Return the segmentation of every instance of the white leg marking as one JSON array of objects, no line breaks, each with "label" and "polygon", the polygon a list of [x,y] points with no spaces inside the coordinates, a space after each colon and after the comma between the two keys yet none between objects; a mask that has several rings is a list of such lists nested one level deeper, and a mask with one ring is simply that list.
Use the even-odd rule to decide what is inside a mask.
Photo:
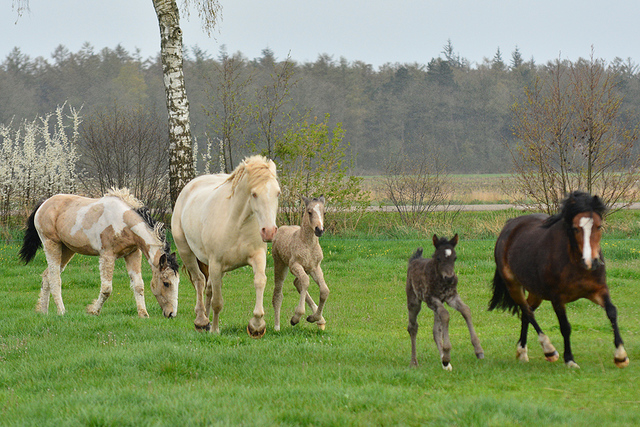
[{"label": "white leg marking", "polygon": [[528,362],[529,360],[528,355],[528,351],[527,346],[522,347],[520,343],[518,343],[517,346],[517,350],[516,359],[522,362]]}]

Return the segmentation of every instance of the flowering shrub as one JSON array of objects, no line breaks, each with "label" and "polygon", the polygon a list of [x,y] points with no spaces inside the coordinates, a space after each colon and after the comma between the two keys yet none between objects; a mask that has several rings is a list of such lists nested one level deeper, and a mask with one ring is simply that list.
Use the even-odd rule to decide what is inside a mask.
[{"label": "flowering shrub", "polygon": [[37,117],[31,121],[26,119],[17,127],[12,123],[0,125],[0,189],[1,193],[0,208],[0,219],[6,226],[13,214],[26,215],[40,199],[59,193],[73,193],[77,187],[78,178],[76,145],[78,138],[78,128],[81,121],[79,112],[71,107],[66,108],[66,103],[43,117]]}]

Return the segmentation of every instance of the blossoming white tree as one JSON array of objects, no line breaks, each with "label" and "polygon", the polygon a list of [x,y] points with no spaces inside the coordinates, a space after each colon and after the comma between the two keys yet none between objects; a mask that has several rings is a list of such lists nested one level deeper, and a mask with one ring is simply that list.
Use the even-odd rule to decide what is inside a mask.
[{"label": "blossoming white tree", "polygon": [[78,178],[76,145],[78,138],[78,128],[81,122],[79,111],[62,104],[56,111],[32,120],[25,120],[16,127],[12,123],[0,125],[0,189],[2,196],[0,203],[0,214],[3,223],[7,223],[12,211],[28,212],[39,199],[59,193],[72,193],[77,189]]}]

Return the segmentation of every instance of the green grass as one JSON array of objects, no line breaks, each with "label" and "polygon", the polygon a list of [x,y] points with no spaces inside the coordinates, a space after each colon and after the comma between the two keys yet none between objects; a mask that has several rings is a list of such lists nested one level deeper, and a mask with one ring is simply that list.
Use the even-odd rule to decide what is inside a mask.
[{"label": "green grass", "polygon": [[[271,299],[273,271],[270,259],[265,306],[268,329],[262,340],[249,339],[245,330],[255,302],[250,269],[243,268],[226,275],[223,290],[225,302],[219,335],[193,331],[195,294],[185,274],[182,280],[178,318],[165,319],[147,287],[148,319],[138,319],[123,263],[118,261],[113,294],[98,317],[85,314],[85,308],[99,292],[97,258],[75,257],[63,274],[63,296],[68,314],[59,317],[52,302],[48,316],[34,313],[45,262],[41,251],[31,265],[23,266],[17,261],[18,242],[0,243],[0,425],[315,425],[320,426],[339,425],[638,425],[640,421],[640,346],[638,339],[640,332],[640,237],[627,231],[608,234],[603,243],[608,266],[608,280],[631,365],[623,370],[613,365],[613,335],[603,309],[584,299],[569,305],[568,314],[573,328],[572,341],[579,370],[566,368],[562,362],[547,363],[534,340],[529,344],[530,363],[515,362],[515,349],[520,321],[506,313],[486,311],[494,265],[492,258],[494,238],[471,230],[471,216],[460,227],[457,268],[460,294],[472,310],[474,323],[487,357],[476,360],[462,316],[451,310],[452,372],[442,370],[431,334],[433,315],[424,305],[419,317],[418,368],[409,368],[410,353],[404,290],[407,259],[419,245],[431,252],[430,234],[399,237],[322,237],[325,276],[331,291],[324,315],[328,323],[324,332],[305,322],[291,328],[288,322],[298,298],[290,276],[286,279],[281,332],[274,332]],[[548,302],[537,311],[538,320],[560,351],[563,346],[558,324]],[[621,222],[636,221],[635,217],[623,216]],[[146,284],[151,273],[144,265]],[[317,298],[315,284],[310,291]]]}]

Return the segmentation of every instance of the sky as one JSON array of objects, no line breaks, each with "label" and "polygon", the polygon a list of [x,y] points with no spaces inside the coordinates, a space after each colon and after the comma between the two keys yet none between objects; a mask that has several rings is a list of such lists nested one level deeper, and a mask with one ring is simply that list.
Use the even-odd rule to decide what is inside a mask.
[{"label": "sky", "polygon": [[[269,48],[280,61],[288,56],[299,62],[314,62],[320,54],[327,54],[337,61],[343,56],[348,62],[361,61],[377,67],[387,63],[413,63],[426,64],[434,57],[442,56],[443,47],[450,39],[456,53],[476,65],[493,56],[499,48],[507,64],[516,45],[525,60],[533,59],[539,64],[559,58],[571,60],[590,57],[592,45],[596,57],[610,61],[618,57],[640,63],[640,1],[634,0],[359,0],[222,0],[222,18],[211,37],[206,36],[196,12],[181,20],[184,48],[197,47],[216,58],[223,44],[229,53],[240,52],[249,59],[260,57],[264,48]],[[0,6],[0,62],[16,47],[32,58],[39,56],[49,60],[56,46],[63,45],[72,52],[77,52],[86,41],[98,51],[105,47],[114,48],[119,44],[132,53],[138,48],[143,59],[157,55],[160,49],[159,28],[151,0],[30,0],[30,11],[19,18],[11,6],[13,0],[3,0]]]}]

